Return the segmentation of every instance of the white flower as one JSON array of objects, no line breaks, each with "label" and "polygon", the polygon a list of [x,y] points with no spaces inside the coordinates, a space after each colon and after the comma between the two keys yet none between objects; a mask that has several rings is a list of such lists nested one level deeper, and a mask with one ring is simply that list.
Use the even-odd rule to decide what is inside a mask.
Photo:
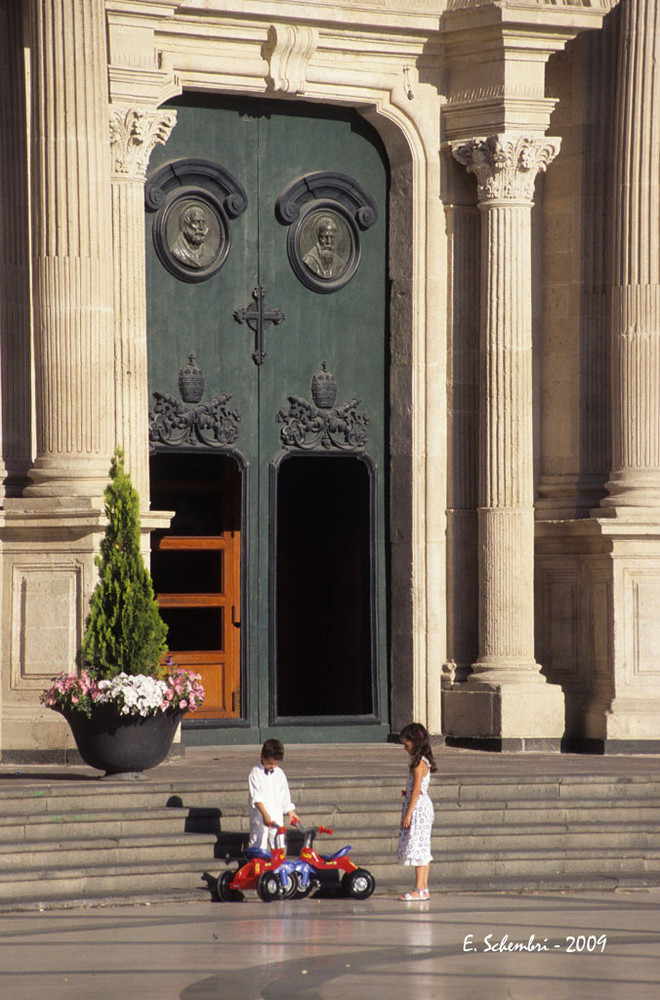
[{"label": "white flower", "polygon": [[117,705],[123,715],[136,715],[144,717],[155,714],[161,707],[167,687],[165,682],[146,675],[129,675],[122,673],[110,680],[103,680],[98,683],[99,694],[94,699],[96,703],[111,703]]}]

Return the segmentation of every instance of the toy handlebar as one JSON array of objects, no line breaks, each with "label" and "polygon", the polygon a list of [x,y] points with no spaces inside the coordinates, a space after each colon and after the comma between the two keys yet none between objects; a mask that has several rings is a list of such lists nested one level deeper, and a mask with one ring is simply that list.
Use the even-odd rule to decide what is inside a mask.
[{"label": "toy handlebar", "polygon": [[293,819],[291,825],[295,827],[299,827],[300,831],[305,834],[308,833],[333,835],[334,829],[323,826],[306,828],[299,819]]}]

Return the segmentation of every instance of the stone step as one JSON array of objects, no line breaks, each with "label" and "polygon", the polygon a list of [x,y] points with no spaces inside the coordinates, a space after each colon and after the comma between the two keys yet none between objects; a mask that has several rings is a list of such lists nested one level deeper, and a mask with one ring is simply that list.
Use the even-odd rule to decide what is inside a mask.
[{"label": "stone step", "polygon": [[[208,781],[186,782],[184,786],[171,782],[148,780],[142,782],[100,781],[61,787],[31,787],[14,792],[4,789],[0,809],[2,815],[20,814],[26,815],[108,808],[114,809],[148,807],[155,803],[163,807],[169,803],[211,808],[246,809],[246,780],[213,778]],[[435,804],[464,809],[468,803],[478,803],[480,808],[492,809],[515,803],[518,808],[536,809],[542,801],[548,809],[556,803],[568,808],[579,802],[599,803],[605,807],[633,801],[660,801],[660,780],[651,777],[617,778],[598,776],[591,778],[549,778],[504,779],[491,776],[481,781],[438,776],[430,788]],[[291,783],[292,794],[297,804],[306,808],[329,803],[341,804],[368,797],[370,802],[394,802],[405,782],[405,771],[400,778],[383,777],[376,782],[372,779],[339,779],[323,778]]]},{"label": "stone step", "polygon": [[[503,826],[579,823],[602,824],[616,817],[616,822],[641,821],[660,822],[660,803],[620,803],[578,802],[568,807],[564,805],[545,808],[531,808],[490,803],[485,807],[460,807],[434,802],[437,824],[471,827],[475,826],[499,828]],[[349,823],[355,826],[369,825],[372,817],[394,817],[398,820],[401,810],[401,800],[388,807],[362,802],[339,805],[326,803],[324,809],[319,809],[313,813],[306,813],[300,805],[297,809],[303,822],[310,826],[323,825],[333,825],[328,818],[335,817],[337,825]],[[223,820],[227,822],[242,811],[223,810]]]},{"label": "stone step", "polygon": [[[208,886],[226,866],[226,858],[241,858],[248,831],[246,780],[215,775],[211,781],[95,781],[4,790],[0,803],[0,908],[70,905],[74,900],[86,902],[119,899],[208,898]],[[645,776],[621,779],[615,776],[514,778],[439,776],[431,787],[436,813],[432,878],[441,888],[552,887],[643,885],[660,879],[660,782]],[[305,824],[332,826],[336,835],[316,839],[317,850],[328,855],[351,843],[353,860],[374,873],[378,893],[409,888],[415,875],[396,863],[402,778],[320,778],[291,782],[294,799]]]},{"label": "stone step", "polygon": [[216,840],[214,836],[182,833],[177,835],[151,835],[147,837],[101,838],[62,841],[58,842],[27,842],[21,845],[8,845],[0,854],[0,873],[13,873],[19,864],[24,871],[35,868],[49,870],[65,868],[69,866],[100,866],[120,863],[122,859],[132,863],[161,863],[166,866],[172,861],[196,860],[204,864],[208,863],[213,859]]},{"label": "stone step", "polygon": [[[507,821],[504,814],[516,810],[536,811],[548,818],[558,810],[588,809],[593,810],[660,809],[660,782],[647,781],[571,782],[560,783],[556,781],[537,784],[496,784],[489,781],[485,786],[460,782],[451,787],[437,784],[430,791],[437,809],[455,811],[479,810],[493,814],[500,812],[497,822]],[[233,787],[221,784],[195,783],[174,789],[172,784],[145,783],[100,782],[81,788],[36,789],[14,794],[3,792],[0,808],[0,823],[5,816],[59,815],[104,810],[150,809],[176,807],[219,810],[226,816],[245,813],[247,796],[244,782],[233,783]],[[332,809],[344,812],[370,810],[377,804],[384,809],[399,809],[402,782],[397,780],[341,782],[327,779],[312,786],[291,786],[298,810],[309,816]]]},{"label": "stone step", "polygon": [[[646,871],[660,872],[660,848],[646,849],[605,849],[593,851],[588,848],[569,848],[559,851],[533,851],[515,850],[504,852],[490,851],[473,851],[468,853],[459,851],[438,851],[434,843],[432,868],[438,877],[487,873],[516,874],[530,873],[549,874],[561,872],[568,873],[582,870],[605,873],[626,870],[638,872]],[[355,849],[350,853],[354,863],[384,877],[395,869],[405,868],[398,864],[396,856],[396,843],[391,851],[385,854],[377,853],[366,855]]]},{"label": "stone step", "polygon": [[[454,859],[486,856],[519,859],[543,854],[559,856],[569,851],[581,852],[594,857],[623,856],[660,851],[660,830],[620,831],[615,829],[602,835],[587,831],[580,833],[557,834],[545,836],[540,832],[532,836],[524,833],[489,837],[467,837],[451,835],[445,832],[433,834],[432,848],[436,857]],[[315,846],[321,855],[329,855],[348,844],[356,856],[367,861],[374,856],[389,854],[395,856],[398,843],[398,829],[364,831],[348,830],[332,841],[317,840]],[[219,834],[218,857],[240,859],[246,842],[247,834],[231,836]],[[297,855],[297,849],[290,844],[290,854]]]},{"label": "stone step", "polygon": [[145,893],[156,899],[162,890],[177,891],[203,900],[209,898],[208,886],[203,877],[205,866],[194,859],[164,863],[140,864],[117,863],[91,866],[64,866],[60,868],[41,868],[17,869],[0,881],[0,901],[5,903],[21,901],[37,907],[41,901],[66,898],[80,901],[110,899],[114,897],[133,898]]},{"label": "stone step", "polygon": [[183,809],[160,809],[124,811],[83,811],[76,813],[54,813],[44,817],[34,815],[27,817],[18,815],[0,818],[0,844],[21,841],[61,840],[69,836],[79,838],[87,836],[92,838],[100,836],[117,838],[126,835],[148,834],[184,831],[187,819],[187,811]]}]

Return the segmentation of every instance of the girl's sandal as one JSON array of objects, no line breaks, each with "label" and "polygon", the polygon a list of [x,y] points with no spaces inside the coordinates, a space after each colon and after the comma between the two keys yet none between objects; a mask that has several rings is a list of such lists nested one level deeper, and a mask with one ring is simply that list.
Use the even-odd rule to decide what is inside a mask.
[{"label": "girl's sandal", "polygon": [[429,890],[425,889],[426,890],[415,890],[406,893],[398,897],[399,901],[404,901],[408,902],[417,901],[422,901],[428,899],[430,895]]}]

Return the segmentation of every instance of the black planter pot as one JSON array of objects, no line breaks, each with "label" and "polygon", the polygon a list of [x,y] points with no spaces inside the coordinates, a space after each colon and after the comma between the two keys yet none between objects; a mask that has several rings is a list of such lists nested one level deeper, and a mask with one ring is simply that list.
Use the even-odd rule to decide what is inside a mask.
[{"label": "black planter pot", "polygon": [[146,717],[123,715],[112,705],[98,705],[93,708],[89,718],[82,712],[65,710],[61,713],[69,724],[79,753],[87,764],[110,775],[141,772],[154,767],[163,761],[169,752],[179,723],[184,713],[183,709],[159,713]]}]

